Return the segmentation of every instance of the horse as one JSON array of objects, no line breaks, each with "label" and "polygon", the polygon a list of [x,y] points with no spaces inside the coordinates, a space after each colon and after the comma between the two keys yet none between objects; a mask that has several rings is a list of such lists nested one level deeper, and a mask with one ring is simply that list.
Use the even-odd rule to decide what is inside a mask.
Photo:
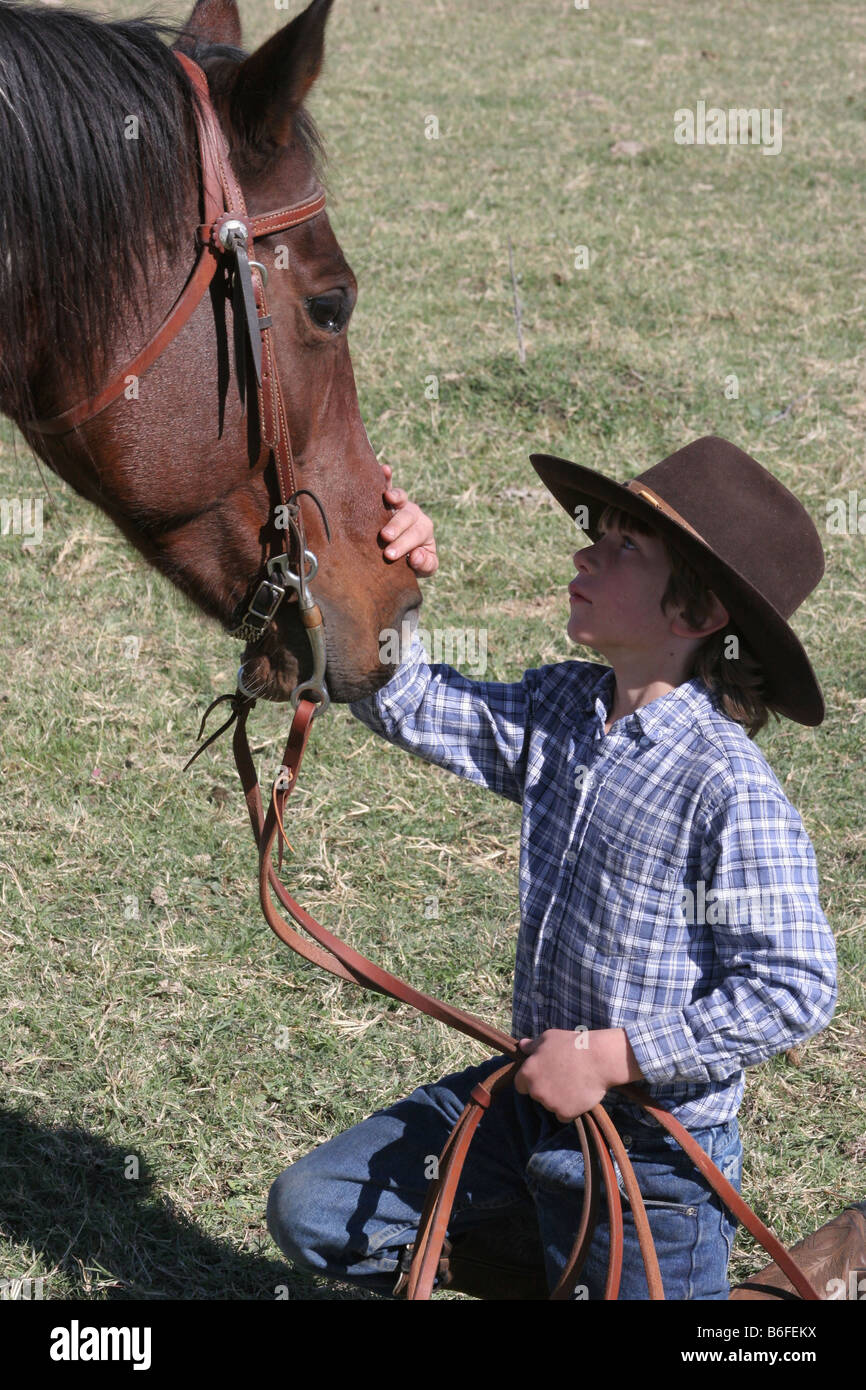
[{"label": "horse", "polygon": [[[304,583],[314,572],[328,674],[324,700],[346,702],[371,694],[391,676],[399,658],[378,637],[416,622],[421,593],[407,561],[388,562],[377,534],[392,513],[383,500],[383,474],[361,419],[347,338],[358,286],[324,212],[323,143],[304,103],[321,70],[330,0],[315,0],[251,54],[244,52],[236,0],[198,0],[182,27],[149,18],[111,23],[88,14],[0,1],[0,185],[3,189],[3,253],[0,257],[0,411],[13,420],[36,455],[111,520],[146,559],[223,628],[245,641],[238,688],[247,695],[285,702],[311,675],[314,662],[303,607]],[[214,168],[235,197],[214,202]],[[215,210],[220,242],[201,228]],[[213,109],[212,125],[203,124],[202,102]]]}]

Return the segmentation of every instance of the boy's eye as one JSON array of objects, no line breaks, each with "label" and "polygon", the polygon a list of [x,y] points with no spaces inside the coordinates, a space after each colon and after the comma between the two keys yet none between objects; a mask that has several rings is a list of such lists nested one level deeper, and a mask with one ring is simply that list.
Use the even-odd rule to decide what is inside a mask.
[{"label": "boy's eye", "polygon": [[593,544],[602,541],[608,534],[612,535],[615,545],[617,533],[620,536],[620,545],[638,551],[638,547],[634,543],[631,537],[625,533],[618,533],[615,530],[609,533],[599,526],[593,536],[588,532],[584,532],[590,544]]}]

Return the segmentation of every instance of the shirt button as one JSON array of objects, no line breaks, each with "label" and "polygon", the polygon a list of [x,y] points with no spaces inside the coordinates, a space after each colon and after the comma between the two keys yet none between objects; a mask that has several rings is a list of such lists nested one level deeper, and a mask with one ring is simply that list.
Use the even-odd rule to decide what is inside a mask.
[{"label": "shirt button", "polygon": [[621,1138],[623,1145],[626,1149],[630,1148],[633,1142],[631,1134],[622,1134]]},{"label": "shirt button", "polygon": [[570,864],[574,863],[576,860],[576,856],[575,852],[571,851],[567,851],[564,856],[565,861]]}]

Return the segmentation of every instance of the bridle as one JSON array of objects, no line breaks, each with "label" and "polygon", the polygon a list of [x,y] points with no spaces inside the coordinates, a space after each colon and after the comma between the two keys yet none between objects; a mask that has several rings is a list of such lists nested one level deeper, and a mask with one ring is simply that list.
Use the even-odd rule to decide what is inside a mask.
[{"label": "bridle", "polygon": [[[266,300],[267,268],[251,256],[257,238],[288,230],[314,218],[325,208],[325,194],[319,185],[305,200],[270,212],[249,216],[243,193],[232,168],[226,141],[210,98],[206,76],[198,64],[181,51],[173,50],[192,83],[201,172],[203,221],[196,229],[197,260],[188,280],[157,331],[135,357],[118,372],[97,395],[80,401],[55,417],[27,420],[26,429],[45,435],[62,435],[78,428],[121,398],[131,377],[141,377],[188,322],[221,266],[231,276],[236,377],[242,406],[249,377],[256,387],[258,448],[253,445],[253,464],[273,454],[280,499],[283,549],[266,562],[267,577],[260,579],[249,601],[238,608],[230,635],[249,644],[258,642],[289,591],[297,593],[300,617],[313,649],[313,674],[291,693],[295,705],[302,697],[315,700],[321,712],[330,702],[324,682],[326,657],[322,616],[308,588],[317,571],[318,559],[307,547],[299,497],[305,494],[312,498],[322,514],[326,535],[331,538],[321,502],[309,489],[297,488],[288,421],[273,342],[273,327]],[[242,685],[242,667],[238,674],[239,694],[254,698]]]},{"label": "bridle", "polygon": [[[197,229],[198,259],[187,283],[159,329],[139,354],[96,395],[49,419],[27,421],[30,431],[56,436],[78,428],[120,398],[130,375],[141,376],[192,316],[220,265],[232,264],[236,367],[242,403],[249,365],[256,383],[261,450],[274,453],[281,502],[288,520],[283,552],[267,561],[267,572],[231,634],[247,642],[257,642],[289,590],[297,592],[301,619],[314,650],[313,676],[292,692],[295,714],[266,815],[246,732],[247,717],[256,700],[239,682],[237,692],[217,698],[205,712],[200,737],[211,709],[224,700],[231,701],[232,715],[194,754],[187,766],[234,721],[233,749],[259,854],[259,887],[262,910],[274,933],[295,951],[336,976],[398,999],[511,1059],[476,1086],[439,1159],[438,1176],[431,1183],[409,1270],[398,1278],[397,1290],[411,1299],[427,1299],[443,1269],[441,1255],[462,1167],[476,1126],[496,1094],[513,1080],[524,1058],[515,1039],[474,1016],[413,988],[355,951],[317,922],[286,890],[271,862],[275,840],[281,869],[285,805],[295,787],[313,720],[326,706],[324,623],[307,586],[317,571],[317,559],[306,547],[299,497],[306,493],[322,508],[315,495],[296,486],[290,438],[265,295],[266,268],[248,255],[258,237],[289,229],[317,216],[326,205],[323,190],[292,206],[250,217],[210,98],[205,74],[188,56],[174,50],[196,92],[195,115],[201,159],[204,221]],[[604,1189],[611,1228],[605,1298],[617,1298],[623,1255],[623,1225],[615,1163],[620,1170],[636,1226],[651,1299],[665,1297],[642,1198],[627,1152],[607,1112],[599,1104],[575,1121],[585,1165],[585,1198],[574,1248],[552,1299],[570,1298],[590,1247]],[[634,1086],[621,1086],[622,1096],[647,1111],[684,1149],[716,1194],[763,1246],[805,1300],[820,1297],[800,1269],[691,1136],[669,1113]],[[314,941],[308,942],[275,909],[271,889],[292,918]]]}]

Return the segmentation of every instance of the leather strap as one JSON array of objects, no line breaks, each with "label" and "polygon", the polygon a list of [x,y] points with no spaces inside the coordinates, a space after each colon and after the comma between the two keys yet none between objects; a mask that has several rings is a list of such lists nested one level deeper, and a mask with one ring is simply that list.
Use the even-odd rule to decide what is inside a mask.
[{"label": "leather strap", "polygon": [[288,229],[308,220],[324,210],[326,200],[324,192],[319,191],[304,202],[265,214],[254,215],[251,219],[251,234],[254,239]]},{"label": "leather strap", "polygon": [[765,1249],[804,1299],[816,1300],[821,1298],[789,1253],[746,1203],[687,1130],[665,1108],[650,1100],[637,1088],[627,1085],[618,1088],[626,1098],[639,1105],[667,1131],[687,1154],[720,1199],[732,1214]]},{"label": "leather strap", "polygon": [[584,1116],[578,1116],[574,1122],[577,1130],[584,1163],[584,1197],[581,1210],[581,1219],[571,1255],[561,1277],[550,1296],[550,1301],[563,1301],[571,1298],[589,1252],[599,1214],[601,1173],[595,1145],[589,1143],[588,1128]]},{"label": "leather strap", "polygon": [[203,297],[217,269],[217,257],[204,247],[199,257],[193,272],[166,319],[144,348],[95,397],[84,399],[55,417],[29,419],[25,426],[28,430],[51,436],[66,434],[99,414],[120,397],[127,388],[129,376],[141,377],[156,360],[189,320]]},{"label": "leather strap", "polygon": [[517,1068],[514,1064],[506,1064],[476,1086],[448,1140],[439,1160],[437,1176],[431,1183],[419,1224],[406,1295],[408,1300],[427,1300],[431,1294],[462,1168],[475,1130],[496,1091],[511,1081]]},{"label": "leather strap", "polygon": [[642,497],[667,517],[675,522],[704,544],[708,544],[702,535],[667,502],[638,479],[632,479],[625,485],[627,489]]},{"label": "leather strap", "polygon": [[[258,785],[246,735],[246,717],[253,702],[245,703],[239,713],[234,734],[235,755],[259,852],[260,901],[265,917],[277,936],[299,953],[332,973],[408,1004],[496,1050],[514,1055],[520,1052],[514,1039],[472,1015],[413,988],[359,953],[331,933],[299,905],[276,877],[271,862],[271,853],[282,822],[284,804],[297,782],[297,775],[317,706],[313,702],[301,699],[298,704],[283,757],[285,771],[280,780],[284,785],[274,787],[267,815],[263,815]],[[311,946],[277,913],[269,894],[270,886],[295,922],[311,935],[318,946]]]},{"label": "leather strap", "polygon": [[[592,1111],[592,1117],[601,1132],[597,1142],[603,1137],[622,1174],[637,1233],[651,1300],[664,1299],[664,1291],[656,1253],[645,1208],[632,1165],[614,1124],[603,1107],[599,1106]],[[613,1242],[613,1230],[611,1226],[611,1242]]]},{"label": "leather strap", "polygon": [[[59,435],[67,433],[102,412],[124,392],[129,376],[142,376],[187,323],[202,299],[217,269],[219,257],[215,248],[208,244],[201,247],[194,269],[166,318],[145,346],[106,386],[97,396],[80,401],[60,414],[50,418],[28,420],[26,428],[47,435]],[[194,109],[201,162],[202,192],[205,218],[211,226],[223,210],[217,159],[217,143],[214,130],[215,117],[210,103],[206,80],[200,68],[182,53],[175,51],[175,55],[186,70],[196,93]]]}]

